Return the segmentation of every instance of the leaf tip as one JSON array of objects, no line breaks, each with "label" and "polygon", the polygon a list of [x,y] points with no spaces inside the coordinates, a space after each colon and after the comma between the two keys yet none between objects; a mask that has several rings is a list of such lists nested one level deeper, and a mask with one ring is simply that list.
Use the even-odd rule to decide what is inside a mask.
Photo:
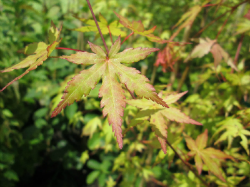
[{"label": "leaf tip", "polygon": [[122,143],[118,143],[119,148],[122,149],[123,147],[123,143],[121,142]]},{"label": "leaf tip", "polygon": [[51,118],[55,117],[55,115],[56,117],[58,113],[55,111],[53,111],[51,115]]}]

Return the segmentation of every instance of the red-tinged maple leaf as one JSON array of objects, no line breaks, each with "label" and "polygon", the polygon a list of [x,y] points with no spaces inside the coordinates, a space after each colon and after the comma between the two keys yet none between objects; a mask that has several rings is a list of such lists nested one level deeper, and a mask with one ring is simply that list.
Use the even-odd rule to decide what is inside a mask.
[{"label": "red-tinged maple leaf", "polygon": [[13,66],[1,71],[2,73],[7,72],[14,71],[12,70],[23,68],[30,66],[29,67],[25,72],[10,82],[3,88],[0,91],[2,91],[10,85],[15,81],[21,78],[32,70],[36,69],[38,66],[43,64],[43,61],[45,61],[51,53],[60,42],[59,37],[62,27],[60,29],[56,28],[56,27],[52,21],[51,23],[51,27],[49,31],[49,44],[43,43],[45,42],[32,43],[25,47],[24,52],[25,54],[29,56],[19,63]]},{"label": "red-tinged maple leaf", "polygon": [[248,19],[249,21],[250,19],[250,8],[247,13],[244,17]]},{"label": "red-tinged maple leaf", "polygon": [[[132,127],[146,120],[150,120],[150,123],[154,132],[157,137],[160,143],[163,151],[166,155],[166,149],[167,127],[167,120],[174,121],[181,123],[188,123],[198,125],[202,125],[202,124],[190,118],[185,114],[176,108],[172,107],[168,108],[165,108],[160,105],[149,100],[141,99],[138,99],[134,100],[127,100],[127,103],[133,106],[135,106],[142,109],[142,110],[138,112],[138,113],[131,122],[126,130],[126,132]],[[179,99],[185,94],[187,93],[187,91],[182,93],[169,95],[163,98],[163,101],[169,105],[175,102]]]},{"label": "red-tinged maple leaf", "polygon": [[214,58],[214,64],[216,68],[222,60],[222,59],[230,66],[237,71],[237,67],[234,65],[233,61],[230,57],[228,53],[218,44],[216,40],[211,40],[208,38],[204,39],[200,38],[199,41],[199,43],[201,43],[194,47],[194,48],[187,58],[186,58],[184,62],[186,62],[193,58],[200,58],[209,53],[210,52],[211,52]]},{"label": "red-tinged maple leaf", "polygon": [[210,172],[217,176],[220,179],[225,182],[225,180],[223,176],[222,177],[222,172],[218,163],[222,160],[228,159],[232,159],[234,158],[226,154],[220,150],[215,149],[211,147],[207,148],[206,149],[208,137],[208,133],[207,128],[203,133],[198,136],[196,140],[194,140],[190,137],[188,135],[184,134],[187,145],[187,146],[190,150],[191,151],[187,154],[190,156],[194,156],[195,164],[199,174],[201,174],[203,166],[203,164],[205,164]]},{"label": "red-tinged maple leaf", "polygon": [[153,86],[148,83],[149,80],[144,76],[139,74],[140,72],[134,68],[128,67],[120,63],[130,64],[143,59],[152,52],[159,51],[155,48],[130,48],[119,53],[121,43],[120,41],[120,36],[111,47],[108,57],[101,47],[95,45],[89,42],[90,48],[95,53],[79,52],[70,56],[62,56],[61,58],[77,64],[87,65],[94,64],[91,68],[82,71],[71,80],[68,83],[61,101],[50,116],[53,117],[60,113],[62,109],[76,101],[80,100],[84,94],[86,97],[95,86],[102,78],[102,85],[99,91],[99,96],[102,97],[101,103],[101,107],[103,107],[103,115],[108,117],[109,124],[111,124],[120,148],[123,146],[122,139],[122,131],[121,127],[122,123],[122,117],[124,112],[124,108],[126,104],[122,86],[117,79],[117,77],[122,84],[125,84],[129,91],[136,94],[137,96],[149,99],[165,107],[169,107],[157,94]]},{"label": "red-tinged maple leaf", "polygon": [[176,61],[178,61],[179,58],[177,56],[176,58],[174,57],[175,55],[171,46],[172,45],[167,45],[169,46],[166,46],[163,50],[158,52],[157,58],[155,64],[153,65],[158,67],[160,65],[162,66],[162,70],[165,74],[167,68],[170,67],[173,72],[174,68],[173,70],[173,65],[174,65]]},{"label": "red-tinged maple leaf", "polygon": [[[99,19],[100,21],[98,23],[101,30],[102,34],[108,34],[110,32],[112,35],[124,37],[126,36],[126,32],[122,31],[120,28],[124,26],[117,21],[111,22],[113,23],[108,24],[107,20],[101,15],[101,12],[99,15]],[[93,31],[94,32],[98,32],[98,30],[97,28],[94,20],[82,18],[76,18],[78,19],[84,23],[88,25],[89,26],[83,26],[79,28],[78,28],[72,30],[83,32],[89,32]]]},{"label": "red-tinged maple leaf", "polygon": [[134,21],[130,22],[129,20],[115,12],[114,12],[119,19],[120,19],[120,23],[125,27],[133,31],[134,33],[147,37],[150,41],[160,43],[165,43],[169,42],[168,40],[164,40],[159,37],[156,36],[152,34],[156,28],[156,26],[148,30],[146,30],[145,31],[144,26],[141,21]]}]

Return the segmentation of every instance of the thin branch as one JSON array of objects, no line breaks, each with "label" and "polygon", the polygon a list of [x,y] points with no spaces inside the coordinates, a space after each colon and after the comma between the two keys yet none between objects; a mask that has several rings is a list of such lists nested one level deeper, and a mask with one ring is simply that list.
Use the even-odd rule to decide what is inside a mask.
[{"label": "thin branch", "polygon": [[154,178],[151,178],[151,181],[155,183],[157,185],[164,187],[169,187],[160,181]]},{"label": "thin branch", "polygon": [[[235,67],[237,64],[238,59],[239,55],[242,45],[243,40],[245,35],[243,34],[242,33],[240,41],[238,45],[237,51],[235,55],[234,62]],[[233,74],[234,70],[234,69],[232,69],[231,71]]]},{"label": "thin branch", "polygon": [[150,84],[151,83],[153,85],[155,80],[157,68],[159,67],[154,66],[153,69],[151,76]]},{"label": "thin branch", "polygon": [[86,52],[81,50],[69,48],[60,47],[56,47],[56,49],[70,50],[77,51],[84,52]]},{"label": "thin branch", "polygon": [[227,82],[226,78],[225,78],[221,72],[220,73],[221,77],[224,82]]},{"label": "thin branch", "polygon": [[94,14],[93,10],[89,1],[90,0],[86,0],[92,15],[94,19],[96,25],[98,29],[100,35],[104,44],[105,48],[107,52],[107,57],[109,53],[109,51],[107,45],[104,39],[103,35],[101,31],[98,23]]},{"label": "thin branch", "polygon": [[136,98],[132,92],[128,89],[126,83],[125,86],[127,90],[128,90],[133,99],[137,99]]},{"label": "thin branch", "polygon": [[50,56],[47,58],[60,58],[60,56]]},{"label": "thin branch", "polygon": [[218,3],[216,4],[208,4],[201,6],[203,7],[207,7],[214,6],[218,5]]},{"label": "thin branch", "polygon": [[216,36],[216,39],[218,39],[218,37],[222,31],[226,24],[230,16],[232,15],[233,11],[231,11],[231,12],[228,16],[226,20],[224,22],[222,26]]},{"label": "thin branch", "polygon": [[177,92],[178,92],[182,89],[181,88],[185,81],[189,71],[190,67],[190,61],[189,61],[186,66],[184,72],[182,74],[181,80],[180,80],[177,88]]},{"label": "thin branch", "polygon": [[170,147],[181,160],[189,169],[189,170],[193,172],[197,178],[199,178],[204,185],[208,187],[210,186],[195,172],[191,165],[182,159],[181,157],[174,148],[168,141],[166,138],[166,143],[167,143],[169,147],[170,145]]},{"label": "thin branch", "polygon": [[112,44],[113,44],[113,41],[111,33],[109,26],[108,27],[109,33]]},{"label": "thin branch", "polygon": [[131,32],[123,41],[121,44],[122,45],[130,36],[134,34],[134,32]]},{"label": "thin branch", "polygon": [[232,7],[231,8],[231,9],[227,11],[212,21],[207,25],[204,27],[196,34],[195,34],[194,38],[195,37],[204,31],[204,30],[215,22],[217,21],[224,16],[229,12],[231,12],[231,14],[242,4],[246,3],[246,2],[250,0],[246,0]]},{"label": "thin branch", "polygon": [[196,33],[194,37],[198,36],[200,33],[201,33],[207,28],[215,22],[219,20],[220,18],[224,17],[227,13],[231,11],[230,9],[229,11],[227,11],[212,21],[207,25],[201,29],[198,33]]}]

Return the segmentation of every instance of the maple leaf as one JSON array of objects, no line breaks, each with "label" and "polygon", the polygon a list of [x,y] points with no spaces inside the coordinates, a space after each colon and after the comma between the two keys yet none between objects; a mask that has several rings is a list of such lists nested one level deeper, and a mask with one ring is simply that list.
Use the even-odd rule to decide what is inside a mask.
[{"label": "maple leaf", "polygon": [[215,143],[215,145],[222,141],[226,140],[227,138],[228,142],[228,149],[230,149],[234,138],[239,137],[237,136],[241,137],[242,141],[240,143],[247,153],[249,156],[248,140],[249,139],[245,136],[250,136],[250,131],[246,130],[242,124],[241,124],[240,120],[232,117],[229,117],[218,124],[217,126],[220,126],[216,132],[213,136],[214,136],[222,132],[223,132],[219,138]]},{"label": "maple leaf", "polygon": [[12,71],[16,69],[24,68],[29,66],[29,67],[24,73],[17,77],[6,85],[5,87],[0,90],[0,92],[2,91],[10,85],[15,81],[21,78],[32,70],[36,69],[39,66],[43,64],[43,61],[45,61],[51,53],[60,42],[59,37],[62,27],[60,29],[56,28],[56,27],[52,21],[51,23],[52,27],[51,25],[49,32],[49,44],[47,44],[43,42],[33,43],[26,46],[24,50],[24,54],[29,55],[29,56],[19,63],[6,69],[1,71],[3,73]]},{"label": "maple leaf", "polygon": [[120,63],[130,64],[143,59],[152,52],[159,51],[155,48],[130,48],[118,53],[121,45],[120,37],[118,38],[112,46],[111,46],[108,57],[101,47],[95,45],[89,42],[90,48],[95,53],[79,52],[70,56],[62,56],[61,58],[77,64],[88,65],[93,64],[93,66],[88,69],[82,71],[71,80],[68,83],[61,101],[50,116],[53,117],[60,113],[62,109],[76,101],[80,100],[83,95],[88,95],[91,90],[95,87],[98,82],[102,79],[102,85],[99,91],[99,97],[102,97],[101,104],[101,108],[103,108],[103,115],[108,117],[109,124],[111,124],[120,148],[122,148],[122,131],[121,127],[122,123],[122,118],[126,104],[122,86],[117,79],[117,77],[122,84],[125,84],[129,91],[136,94],[137,96],[149,99],[165,107],[169,107],[157,94],[153,86],[148,83],[150,81],[144,76],[139,74],[140,72],[134,68],[128,67]]},{"label": "maple leaf", "polygon": [[167,46],[161,51],[159,51],[154,66],[158,66],[157,67],[160,65],[162,66],[162,70],[165,74],[167,68],[170,67],[173,72],[173,69],[174,71],[173,66],[175,63],[179,58],[177,57],[175,57],[175,55],[173,51],[173,46],[171,46],[171,44]]},{"label": "maple leaf", "polygon": [[[175,121],[181,123],[189,123],[197,125],[202,125],[202,124],[190,118],[179,110],[175,108],[171,107],[169,108],[165,108],[160,105],[149,100],[141,99],[138,99],[134,100],[127,100],[127,103],[131,105],[142,109],[134,118],[129,125],[126,131],[132,127],[146,120],[150,119],[150,123],[154,132],[157,137],[160,143],[163,151],[166,155],[166,148],[167,128],[167,119],[171,121]],[[188,92],[187,91],[182,93],[169,95],[166,97],[162,99],[169,105],[175,102]]]},{"label": "maple leaf", "polygon": [[120,23],[125,27],[133,31],[134,33],[147,37],[150,41],[160,43],[165,43],[169,42],[168,40],[164,40],[159,37],[156,36],[152,34],[156,28],[156,26],[148,30],[146,30],[145,31],[144,26],[141,21],[134,21],[130,22],[129,20],[115,12],[114,12],[119,19],[120,19]]},{"label": "maple leaf", "polygon": [[[107,20],[101,15],[101,12],[99,15],[99,19],[100,21],[98,22],[100,29],[103,35],[104,34],[109,34],[109,31],[112,35],[124,37],[126,36],[126,32],[122,31],[120,28],[124,26],[117,21],[113,21],[112,23],[108,24]],[[81,18],[76,18],[78,19],[84,23],[88,25],[89,26],[85,26],[78,28],[72,30],[83,32],[92,32],[90,31],[98,32],[98,28],[97,28],[94,20],[87,19]]]},{"label": "maple leaf", "polygon": [[101,128],[102,123],[100,119],[101,118],[96,117],[92,119],[84,126],[83,130],[82,128],[82,132],[81,136],[90,136],[90,138],[92,137],[98,126]]},{"label": "maple leaf", "polygon": [[204,38],[199,38],[199,44],[196,46],[194,48],[187,58],[186,58],[184,62],[186,62],[193,58],[200,58],[209,53],[210,52],[211,52],[214,58],[214,66],[217,67],[222,60],[222,59],[231,67],[237,71],[238,71],[236,66],[234,65],[233,61],[230,57],[228,53],[218,44],[216,40],[210,40],[209,38],[203,39]]},{"label": "maple leaf", "polygon": [[244,17],[248,19],[249,21],[250,19],[250,8],[245,16],[244,14]]},{"label": "maple leaf", "polygon": [[[187,146],[191,151],[187,154],[190,156],[194,156],[195,164],[199,174],[201,174],[203,165],[204,164],[207,166],[208,170],[218,177],[220,179],[225,182],[225,180],[223,176],[222,177],[222,172],[218,163],[219,159],[223,159],[221,160],[228,159],[233,159],[232,157],[219,150],[215,149],[211,147],[205,149],[205,148],[207,146],[208,134],[207,128],[203,133],[198,136],[196,140],[194,140],[190,137],[188,135],[184,134],[187,145]],[[218,159],[216,163],[215,159]]]}]

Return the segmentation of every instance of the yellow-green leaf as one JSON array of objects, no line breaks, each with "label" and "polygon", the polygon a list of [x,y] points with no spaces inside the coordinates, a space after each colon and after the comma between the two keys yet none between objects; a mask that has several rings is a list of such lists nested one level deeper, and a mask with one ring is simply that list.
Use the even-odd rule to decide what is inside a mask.
[{"label": "yellow-green leaf", "polygon": [[[117,21],[115,21],[110,24],[109,25],[107,21],[100,13],[99,15],[99,19],[100,21],[98,23],[101,30],[102,34],[109,34],[109,31],[112,35],[124,37],[126,36],[126,32],[123,31],[119,28],[124,27]],[[94,20],[90,20],[82,18],[76,18],[78,19],[87,25],[89,26],[83,26],[79,28],[74,29],[72,30],[83,32],[98,32],[98,30],[95,24]]]}]

